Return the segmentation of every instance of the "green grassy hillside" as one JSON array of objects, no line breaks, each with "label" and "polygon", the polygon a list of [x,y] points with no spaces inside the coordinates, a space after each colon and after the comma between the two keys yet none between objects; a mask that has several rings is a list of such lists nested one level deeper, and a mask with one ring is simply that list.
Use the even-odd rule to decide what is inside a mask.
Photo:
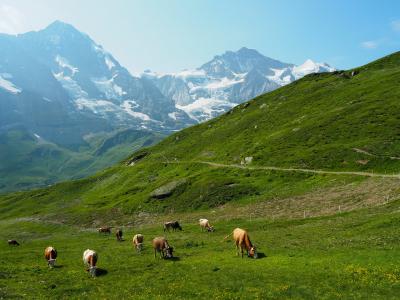
[{"label": "green grassy hillside", "polygon": [[118,162],[137,149],[148,146],[157,142],[163,137],[159,134],[128,129],[113,132],[97,134],[86,138],[87,143],[79,149],[73,150],[52,143],[30,133],[22,128],[10,130],[0,134],[0,193],[49,185],[61,181],[88,176],[99,170],[103,169]]},{"label": "green grassy hillside", "polygon": [[[154,146],[139,150],[123,161],[88,178],[60,183],[46,188],[0,196],[0,240],[16,238],[22,246],[13,248],[4,243],[0,244],[0,298],[69,298],[101,298],[176,299],[201,298],[232,299],[338,299],[397,299],[400,291],[399,244],[398,230],[400,222],[400,88],[400,52],[354,70],[308,76],[290,85],[252,100],[213,120],[178,132]],[[154,259],[150,243],[152,238],[163,234],[162,223],[169,220],[180,220],[185,231],[166,234],[178,258],[168,261]],[[233,242],[222,239],[236,227],[246,228],[261,254],[258,260],[236,258]],[[100,276],[93,280],[83,270],[81,256],[86,247],[99,251]],[[118,244],[112,236],[101,236],[94,229],[103,225],[124,228],[127,241]],[[42,256],[43,248],[51,244],[59,249],[58,269],[49,270]],[[145,234],[145,247],[142,255],[137,255],[129,242],[136,232]],[[214,234],[201,233],[196,220],[207,217],[216,228]],[[93,136],[91,140],[100,154],[121,138],[117,136],[102,144]]]}]

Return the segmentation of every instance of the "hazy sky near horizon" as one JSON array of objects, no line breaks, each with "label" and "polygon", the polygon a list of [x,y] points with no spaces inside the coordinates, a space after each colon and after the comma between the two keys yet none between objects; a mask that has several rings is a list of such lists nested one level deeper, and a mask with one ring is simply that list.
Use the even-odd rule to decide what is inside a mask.
[{"label": "hazy sky near horizon", "polygon": [[149,69],[160,72],[173,72],[188,68],[195,68],[227,50],[236,50],[244,46],[255,49],[267,56],[286,62],[299,64],[310,58],[316,61],[325,62],[342,69],[358,66],[400,49],[400,1],[348,0],[279,0],[274,1],[262,0],[162,0],[84,0],[0,0],[0,32],[13,34],[42,29],[55,20],[60,20],[71,24],[88,35],[107,50],[124,66],[134,73]]}]

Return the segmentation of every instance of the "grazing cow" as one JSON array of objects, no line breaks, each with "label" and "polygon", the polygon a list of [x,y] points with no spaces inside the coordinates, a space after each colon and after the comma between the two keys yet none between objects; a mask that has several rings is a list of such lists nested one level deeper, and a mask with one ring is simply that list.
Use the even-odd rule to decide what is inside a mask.
[{"label": "grazing cow", "polygon": [[252,244],[249,237],[248,233],[244,230],[239,228],[237,228],[231,233],[233,234],[233,238],[235,242],[237,249],[237,255],[239,255],[239,246],[241,249],[241,255],[243,259],[243,250],[245,247],[247,254],[247,256],[255,258],[257,258],[257,254],[255,245]]},{"label": "grazing cow", "polygon": [[202,232],[205,228],[208,232],[212,232],[214,231],[214,227],[210,225],[209,221],[206,219],[199,219],[199,224],[201,228]]},{"label": "grazing cow", "polygon": [[172,221],[168,222],[165,222],[164,225],[164,232],[167,231],[169,232],[171,228],[174,231],[176,231],[178,228],[181,232],[182,231],[182,227],[180,225],[178,221]]},{"label": "grazing cow", "polygon": [[165,258],[172,258],[173,256],[173,247],[172,247],[169,245],[167,240],[163,237],[157,237],[153,239],[152,243],[154,250],[154,255],[156,259],[156,253],[159,252],[160,252],[160,257]]},{"label": "grazing cow", "polygon": [[138,252],[140,253],[142,249],[143,245],[144,238],[142,234],[136,234],[135,236],[134,234],[133,240],[133,244],[137,251]]},{"label": "grazing cow", "polygon": [[122,241],[122,237],[123,233],[121,229],[119,229],[116,231],[116,235],[117,241]]},{"label": "grazing cow", "polygon": [[106,233],[111,234],[111,227],[100,227],[99,229],[98,227],[98,232],[101,233]]},{"label": "grazing cow", "polygon": [[8,240],[8,245],[10,245],[19,246],[20,244],[15,240]]},{"label": "grazing cow", "polygon": [[84,251],[83,256],[83,261],[84,263],[87,267],[86,271],[90,272],[90,273],[93,277],[96,276],[96,264],[98,260],[98,256],[96,252],[92,250],[88,249]]},{"label": "grazing cow", "polygon": [[45,258],[48,262],[48,266],[51,268],[54,267],[56,260],[57,256],[57,252],[55,248],[50,246],[46,248],[44,252]]}]

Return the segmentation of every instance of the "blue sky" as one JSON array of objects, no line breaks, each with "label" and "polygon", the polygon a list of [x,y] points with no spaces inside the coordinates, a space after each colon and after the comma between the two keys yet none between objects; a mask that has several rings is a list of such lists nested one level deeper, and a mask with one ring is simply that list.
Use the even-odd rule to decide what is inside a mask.
[{"label": "blue sky", "polygon": [[43,28],[55,20],[62,20],[87,33],[133,73],[141,72],[145,69],[162,72],[171,72],[199,66],[213,57],[228,50],[237,50],[243,46],[256,49],[265,55],[287,62],[299,64],[309,58],[318,61],[325,62],[342,69],[360,65],[400,49],[400,1],[340,0],[281,0],[277,1],[257,0],[166,0],[162,1],[150,0],[137,1],[129,0],[34,0],[0,0],[0,32],[19,33]]}]

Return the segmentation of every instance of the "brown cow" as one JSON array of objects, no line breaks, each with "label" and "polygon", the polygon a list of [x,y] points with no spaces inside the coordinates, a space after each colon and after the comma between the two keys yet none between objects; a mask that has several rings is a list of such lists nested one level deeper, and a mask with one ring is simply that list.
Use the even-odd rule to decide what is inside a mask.
[{"label": "brown cow", "polygon": [[214,231],[214,227],[210,225],[209,221],[206,219],[199,219],[199,224],[201,228],[202,232],[205,228],[208,232],[212,232]]},{"label": "brown cow", "polygon": [[247,256],[255,258],[257,258],[257,253],[255,245],[252,244],[249,237],[248,233],[244,230],[239,228],[237,228],[231,233],[233,234],[233,238],[235,242],[237,249],[237,255],[239,255],[239,246],[241,249],[241,255],[243,259],[243,249],[246,249],[247,255]]},{"label": "brown cow", "polygon": [[119,229],[116,231],[116,235],[117,241],[122,241],[122,237],[123,233],[121,229]]},{"label": "brown cow", "polygon": [[10,245],[19,246],[20,244],[15,240],[8,240],[8,245]]},{"label": "brown cow", "polygon": [[45,258],[48,262],[48,266],[51,268],[53,268],[55,264],[57,256],[57,252],[55,248],[50,246],[46,248],[44,252]]},{"label": "brown cow", "polygon": [[93,277],[96,276],[96,264],[98,260],[98,256],[96,252],[92,250],[88,249],[84,251],[83,256],[83,261],[84,263],[87,267],[86,271],[90,272],[90,273]]},{"label": "brown cow", "polygon": [[133,238],[132,243],[133,241],[133,244],[137,251],[138,252],[140,253],[142,249],[143,245],[144,238],[142,234],[136,234]]},{"label": "brown cow", "polygon": [[100,227],[99,229],[98,227],[98,232],[101,233],[106,233],[111,234],[111,227]]},{"label": "brown cow", "polygon": [[172,258],[173,256],[173,247],[172,247],[169,245],[167,240],[163,237],[157,237],[153,239],[152,243],[154,250],[154,255],[156,259],[156,253],[159,252],[160,252],[160,257],[165,258]]}]

